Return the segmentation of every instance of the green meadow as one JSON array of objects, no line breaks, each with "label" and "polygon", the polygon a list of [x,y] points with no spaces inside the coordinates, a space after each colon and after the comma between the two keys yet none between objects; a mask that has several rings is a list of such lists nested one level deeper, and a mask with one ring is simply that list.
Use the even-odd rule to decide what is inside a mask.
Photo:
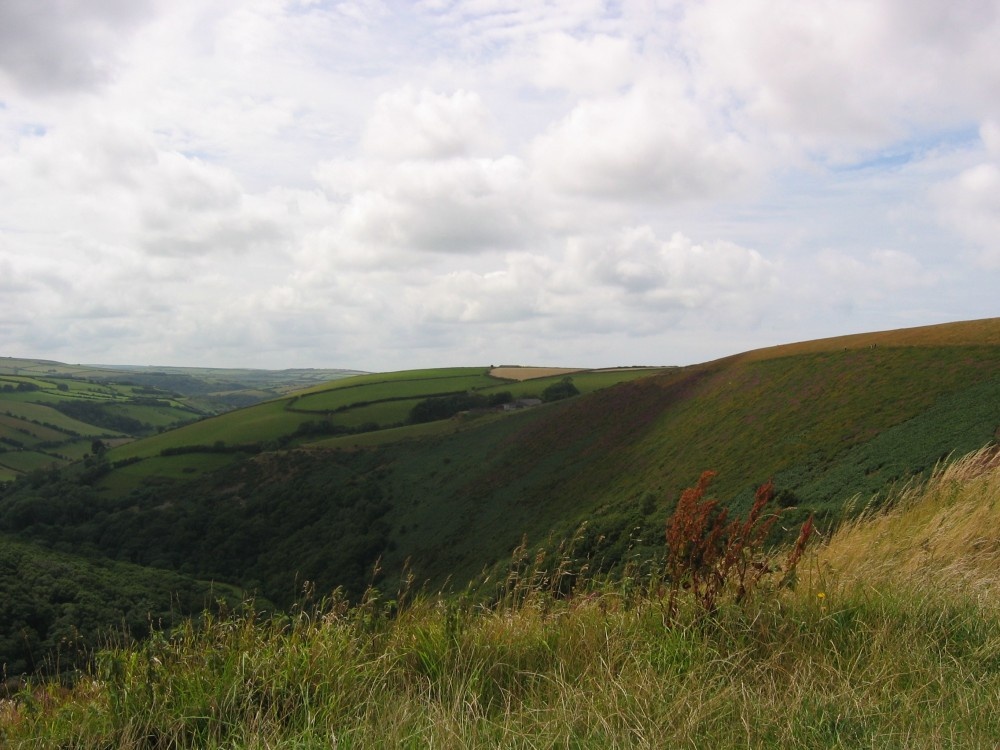
[{"label": "green meadow", "polygon": [[8,481],[51,465],[63,467],[84,459],[98,438],[106,446],[115,447],[124,441],[156,434],[241,406],[273,398],[291,390],[320,382],[327,388],[334,378],[350,375],[352,370],[296,370],[276,371],[130,367],[118,368],[66,364],[41,360],[0,358],[0,457],[0,481]]},{"label": "green meadow", "polygon": [[[487,367],[468,367],[409,371],[355,376],[204,420],[118,448],[109,454],[112,461],[159,455],[162,451],[199,446],[212,450],[219,442],[234,447],[261,444],[272,447],[280,440],[300,445],[323,441],[324,445],[336,445],[328,435],[337,428],[353,434],[385,430],[385,434],[354,442],[368,445],[384,443],[405,432],[411,410],[420,401],[449,394],[510,392],[514,398],[540,395],[546,387],[561,380],[563,376],[538,378],[519,382],[489,376]],[[588,393],[657,372],[649,368],[616,371],[583,371],[572,374],[573,382],[581,393]],[[310,434],[297,434],[302,424],[318,422],[329,426],[326,433],[321,428]],[[401,434],[394,428],[404,428]]]}]

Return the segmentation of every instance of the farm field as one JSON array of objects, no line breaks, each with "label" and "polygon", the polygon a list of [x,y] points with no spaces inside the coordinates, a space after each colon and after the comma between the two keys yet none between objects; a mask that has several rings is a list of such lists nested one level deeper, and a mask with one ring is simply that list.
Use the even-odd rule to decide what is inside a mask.
[{"label": "farm field", "polygon": [[[0,462],[0,481],[9,481],[42,467],[69,465],[85,458],[99,439],[104,447],[120,447],[124,441],[155,434],[238,407],[272,398],[292,389],[321,382],[328,386],[331,379],[355,373],[347,370],[289,370],[285,371],[217,370],[210,368],[163,368],[69,365],[57,362],[0,357],[0,450],[7,459]],[[14,455],[18,451],[30,451],[30,455]]]},{"label": "farm field", "polygon": [[[327,446],[341,445],[335,439],[329,440],[329,435],[344,431],[354,437],[364,433],[373,433],[372,437],[345,443],[356,445],[386,444],[397,436],[419,434],[405,431],[411,410],[422,400],[451,394],[478,393],[486,396],[507,392],[514,398],[539,395],[547,387],[562,380],[562,374],[520,381],[504,381],[488,375],[485,367],[409,371],[355,376],[188,425],[114,449],[109,455],[112,461],[155,456],[165,451],[201,446],[207,450],[216,448],[218,443],[233,447],[255,445],[274,446],[282,444],[306,445],[322,439]],[[585,394],[657,372],[648,368],[610,371],[579,371],[572,376],[579,393]]]}]

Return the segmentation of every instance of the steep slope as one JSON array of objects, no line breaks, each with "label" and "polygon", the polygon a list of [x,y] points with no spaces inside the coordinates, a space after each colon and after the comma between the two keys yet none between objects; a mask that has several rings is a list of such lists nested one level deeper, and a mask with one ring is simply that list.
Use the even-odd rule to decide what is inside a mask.
[{"label": "steep slope", "polygon": [[[407,564],[420,581],[459,588],[489,566],[503,563],[525,534],[533,545],[572,535],[584,523],[576,549],[604,568],[662,549],[663,522],[682,488],[691,485],[705,468],[719,472],[713,489],[721,500],[736,507],[748,502],[755,486],[773,477],[791,523],[814,511],[824,529],[833,526],[854,494],[866,499],[884,487],[931,469],[944,455],[974,450],[994,440],[1000,427],[1000,319],[801,343],[666,371],[563,401],[500,417],[449,420],[444,431],[407,433],[410,438],[359,448],[346,438],[232,460],[209,471],[199,454],[170,456],[175,473],[128,483],[108,481],[134,467],[122,466],[93,486],[80,486],[72,508],[67,508],[65,485],[16,486],[0,498],[0,529],[52,546],[66,540],[91,553],[249,587],[280,603],[291,603],[307,579],[323,592],[341,584],[354,593],[365,587],[377,559],[381,561],[381,586],[391,589]],[[222,437],[235,445],[245,438],[237,432]]]},{"label": "steep slope", "polygon": [[[826,526],[835,520],[852,494],[870,495],[888,483],[928,470],[948,453],[971,451],[994,439],[1000,426],[1000,346],[887,346],[872,349],[842,349],[769,359],[733,358],[618,386],[509,427],[509,432],[418,444],[398,453],[391,465],[397,494],[419,498],[417,507],[396,509],[400,525],[425,527],[421,516],[432,511],[434,520],[421,539],[421,548],[434,550],[433,569],[437,577],[449,570],[469,572],[463,560],[501,559],[524,531],[537,540],[553,529],[561,537],[585,521],[591,550],[619,560],[629,543],[660,544],[663,517],[679,492],[707,468],[719,471],[716,492],[737,506],[749,501],[754,486],[773,477],[785,504],[800,506],[790,519],[815,511]],[[427,466],[434,466],[431,492],[422,491]]]}]

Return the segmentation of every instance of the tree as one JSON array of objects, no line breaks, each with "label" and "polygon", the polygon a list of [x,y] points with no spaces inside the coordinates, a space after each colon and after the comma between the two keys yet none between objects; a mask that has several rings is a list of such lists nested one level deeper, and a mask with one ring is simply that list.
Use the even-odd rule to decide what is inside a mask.
[{"label": "tree", "polygon": [[542,391],[541,397],[543,401],[550,402],[559,400],[580,394],[580,392],[573,382],[571,377],[567,376],[560,381],[549,386]]}]

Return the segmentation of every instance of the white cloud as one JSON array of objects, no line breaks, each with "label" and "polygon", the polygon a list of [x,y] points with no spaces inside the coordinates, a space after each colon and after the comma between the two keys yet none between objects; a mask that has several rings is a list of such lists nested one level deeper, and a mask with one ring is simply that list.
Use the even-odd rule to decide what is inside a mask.
[{"label": "white cloud", "polygon": [[636,57],[629,39],[604,33],[581,39],[564,32],[556,32],[541,36],[534,41],[535,48],[523,59],[524,67],[522,74],[535,85],[545,89],[559,89],[586,95],[609,93],[634,81],[637,65]]},{"label": "white cloud", "polygon": [[996,107],[990,92],[1000,80],[1000,62],[992,51],[1000,26],[1000,14],[995,0],[960,3],[849,0],[800,2],[793,0],[723,0],[689,7],[684,21],[689,49],[705,79],[719,92],[729,93],[749,118],[763,128],[782,133],[816,155],[836,159],[853,159],[859,151],[876,148],[913,130],[958,123]]},{"label": "white cloud", "polygon": [[55,0],[5,0],[0,6],[0,83],[4,74],[14,83],[28,92],[45,94],[91,88],[111,80],[120,62],[119,55],[123,36],[148,19],[153,6],[149,0],[94,0],[66,3]]},{"label": "white cloud", "polygon": [[500,359],[584,365],[693,361],[766,342],[994,315],[1000,218],[999,0],[949,4],[928,0],[719,0],[683,3],[481,0],[408,3],[279,0],[67,3],[14,1],[0,4],[0,307],[0,352],[80,360],[394,368]]},{"label": "white cloud", "polygon": [[561,191],[593,195],[613,200],[656,199],[675,202],[711,198],[732,194],[745,184],[753,170],[752,155],[740,137],[713,124],[676,82],[663,79],[653,82],[644,80],[623,95],[583,101],[570,114],[537,140],[533,150],[535,160],[545,180]]},{"label": "white cloud", "polygon": [[640,226],[624,230],[610,242],[571,242],[571,262],[579,265],[588,281],[614,290],[618,304],[643,309],[707,310],[727,308],[748,309],[776,286],[777,276],[775,266],[756,251],[725,241],[697,243],[680,233],[674,233],[669,240],[660,240],[649,226]]},{"label": "white cloud", "polygon": [[490,115],[477,94],[473,92],[458,91],[450,95],[444,95],[425,90],[417,92],[409,86],[381,95],[375,103],[375,111],[366,128],[364,139],[364,150],[371,156],[388,160],[431,159],[479,155],[489,151],[495,140],[491,135]]},{"label": "white cloud", "polygon": [[335,196],[343,190],[344,179],[354,187],[332,226],[324,227],[314,239],[341,260],[377,264],[389,258],[400,259],[413,252],[465,254],[507,248],[521,243],[534,229],[524,166],[515,156],[496,159],[447,159],[428,164],[405,162],[392,166],[375,164],[349,165],[352,175],[344,178],[344,165],[333,165],[332,171],[320,171],[321,182],[332,185]]},{"label": "white cloud", "polygon": [[671,314],[677,321],[693,311],[713,310],[735,318],[758,309],[777,283],[776,268],[757,252],[728,242],[697,243],[679,233],[666,240],[659,239],[649,226],[624,229],[613,237],[569,238],[561,252],[548,258],[524,253],[507,254],[502,265],[479,271],[465,270],[448,273],[414,285],[408,299],[422,317],[436,322],[495,324],[549,320],[553,328],[576,332],[605,328],[610,320],[632,334],[646,334],[662,325],[662,314]]},{"label": "white cloud", "polygon": [[547,0],[543,2],[525,3],[518,0],[475,0],[468,2],[432,3],[426,7],[434,10],[439,27],[449,36],[457,39],[463,47],[473,49],[520,40],[537,35],[587,28],[596,21],[600,23],[604,4],[599,0]]},{"label": "white cloud", "polygon": [[965,170],[955,178],[935,188],[934,193],[946,222],[953,226],[960,234],[979,248],[977,260],[980,265],[989,269],[1000,269],[1000,165],[988,161]]},{"label": "white cloud", "polygon": [[920,262],[910,254],[896,250],[878,249],[873,251],[866,257],[860,257],[837,251],[826,251],[817,260],[824,279],[824,294],[830,297],[838,296],[856,301],[867,299],[884,299],[904,289],[931,287],[937,279],[936,274],[924,268]]}]

